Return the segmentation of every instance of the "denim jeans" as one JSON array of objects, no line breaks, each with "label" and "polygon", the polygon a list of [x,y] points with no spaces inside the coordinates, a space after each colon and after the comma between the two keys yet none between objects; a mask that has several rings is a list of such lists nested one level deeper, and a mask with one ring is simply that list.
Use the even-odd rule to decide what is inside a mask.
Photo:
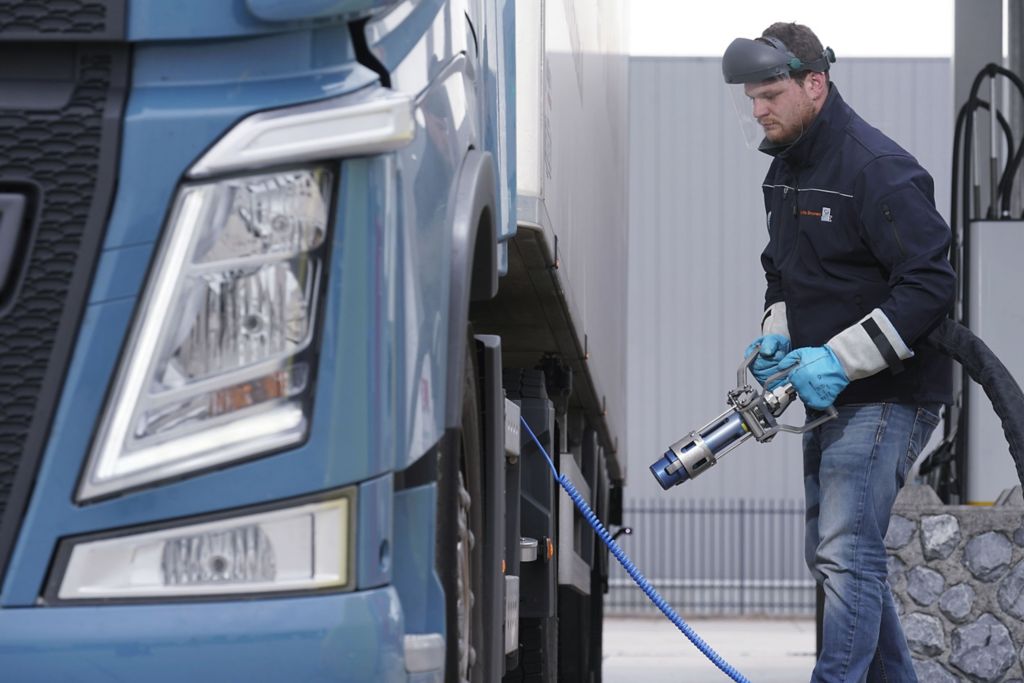
[{"label": "denim jeans", "polygon": [[[891,508],[909,470],[937,424],[939,405],[882,404],[840,405],[838,417],[803,435],[806,519],[805,560],[825,595],[822,648],[811,682],[850,683],[917,680],[887,580],[887,555],[883,540],[890,521]],[[821,414],[809,413],[809,420]]]}]

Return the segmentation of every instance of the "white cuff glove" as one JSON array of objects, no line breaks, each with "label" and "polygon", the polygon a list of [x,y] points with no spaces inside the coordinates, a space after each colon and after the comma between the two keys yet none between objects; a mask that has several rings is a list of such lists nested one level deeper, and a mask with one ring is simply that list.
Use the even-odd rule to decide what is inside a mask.
[{"label": "white cuff glove", "polygon": [[777,302],[766,309],[761,325],[761,331],[762,335],[777,334],[785,337],[790,338],[786,313],[786,306],[785,302]]},{"label": "white cuff glove", "polygon": [[873,375],[888,367],[895,374],[903,370],[902,361],[910,358],[915,355],[903,341],[890,321],[880,309],[876,308],[868,315],[828,340],[827,345],[834,353],[851,381]]}]

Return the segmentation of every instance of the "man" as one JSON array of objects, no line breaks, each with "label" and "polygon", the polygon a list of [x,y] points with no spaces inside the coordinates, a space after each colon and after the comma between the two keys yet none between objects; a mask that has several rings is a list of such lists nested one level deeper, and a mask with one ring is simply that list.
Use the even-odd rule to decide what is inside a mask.
[{"label": "man", "polygon": [[755,40],[736,39],[723,56],[723,73],[745,99],[744,113],[763,137],[758,149],[774,157],[763,186],[770,240],[761,257],[767,283],[762,334],[746,351],[759,350],[751,370],[763,384],[774,372],[785,371],[812,420],[833,404],[839,415],[804,435],[806,562],[825,593],[822,651],[811,681],[917,681],[887,581],[885,538],[894,499],[908,471],[937,423],[940,406],[951,401],[951,365],[937,351],[916,345],[950,312],[956,279],[947,257],[951,232],[934,207],[932,179],[910,154],[859,117],[843,100],[827,74],[834,56],[805,25],[777,22]]}]

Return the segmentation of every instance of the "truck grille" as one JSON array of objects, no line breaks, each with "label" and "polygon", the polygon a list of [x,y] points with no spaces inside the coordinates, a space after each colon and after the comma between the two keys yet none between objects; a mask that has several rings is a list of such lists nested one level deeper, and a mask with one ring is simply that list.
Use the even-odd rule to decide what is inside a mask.
[{"label": "truck grille", "polygon": [[[113,193],[122,101],[127,80],[127,49],[125,45],[54,42],[9,43],[2,27],[9,18],[0,21],[0,193],[22,194],[28,202],[7,281],[0,284],[0,572],[5,566],[48,432],[81,317]],[[0,18],[10,6],[41,7],[46,3],[0,2]],[[53,5],[68,8],[76,3],[60,2]]]},{"label": "truck grille", "polygon": [[31,39],[111,40],[119,38],[123,30],[123,0],[0,0],[0,36],[22,40]]}]

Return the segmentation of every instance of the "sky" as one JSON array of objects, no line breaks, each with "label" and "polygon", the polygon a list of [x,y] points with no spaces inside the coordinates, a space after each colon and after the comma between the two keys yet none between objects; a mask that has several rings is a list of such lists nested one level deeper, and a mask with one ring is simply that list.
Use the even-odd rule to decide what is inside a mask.
[{"label": "sky", "polygon": [[634,55],[720,56],[735,37],[756,37],[769,25],[777,21],[794,21],[809,26],[826,46],[831,46],[838,57],[880,57],[884,56],[949,57],[953,51],[953,0],[859,0],[855,2],[841,3],[822,0],[793,0],[780,4],[739,0],[693,3],[680,0],[626,0],[630,13],[630,52]]}]

